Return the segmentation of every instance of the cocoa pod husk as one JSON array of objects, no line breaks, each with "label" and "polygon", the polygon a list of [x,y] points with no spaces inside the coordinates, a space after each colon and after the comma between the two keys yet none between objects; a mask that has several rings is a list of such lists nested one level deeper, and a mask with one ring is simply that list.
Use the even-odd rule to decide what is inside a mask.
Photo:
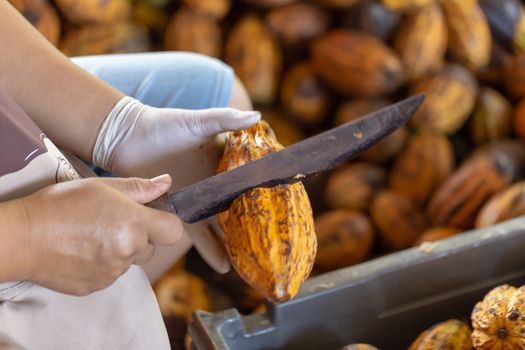
[{"label": "cocoa pod husk", "polygon": [[478,215],[477,215],[475,227],[478,228],[491,226],[497,223],[512,219],[520,216],[525,215],[525,182],[521,181],[493,196],[481,209]]},{"label": "cocoa pod husk", "polygon": [[509,137],[510,135],[512,120],[512,105],[504,96],[494,89],[487,87],[483,87],[479,93],[477,106],[470,121],[470,131],[473,141],[479,145],[486,143],[495,142]]},{"label": "cocoa pod husk", "polygon": [[425,350],[444,349],[465,350],[469,350],[473,349],[471,337],[472,332],[469,326],[464,322],[454,319],[453,319],[436,324],[429,329],[421,333],[415,341],[410,345],[409,350]]}]

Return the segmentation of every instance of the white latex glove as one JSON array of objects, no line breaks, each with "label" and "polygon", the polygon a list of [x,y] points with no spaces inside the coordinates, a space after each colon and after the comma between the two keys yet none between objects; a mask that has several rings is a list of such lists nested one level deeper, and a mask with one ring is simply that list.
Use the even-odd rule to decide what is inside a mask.
[{"label": "white latex glove", "polygon": [[[219,108],[200,110],[192,110],[165,108],[154,108],[129,97],[123,97],[112,110],[100,128],[93,152],[93,164],[123,177],[137,176],[150,178],[164,173],[171,174],[173,183],[170,192],[213,175],[221,154],[220,142],[217,135],[228,131],[245,129],[260,120],[260,113],[253,111],[244,112],[231,108]],[[231,268],[223,245],[210,230],[210,225],[217,234],[221,233],[215,218],[194,224],[185,224],[185,229],[204,260],[218,272],[225,273]]]}]

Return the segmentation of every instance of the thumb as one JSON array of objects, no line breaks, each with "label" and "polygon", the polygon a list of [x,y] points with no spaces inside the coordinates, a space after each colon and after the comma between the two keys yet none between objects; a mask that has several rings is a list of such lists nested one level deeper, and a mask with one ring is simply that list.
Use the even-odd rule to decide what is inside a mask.
[{"label": "thumb", "polygon": [[232,108],[211,108],[213,109],[208,109],[192,111],[191,116],[187,122],[187,126],[194,134],[198,134],[202,136],[213,136],[222,132],[245,129],[251,126],[260,120],[261,116],[260,112],[254,111],[242,111]]},{"label": "thumb", "polygon": [[103,182],[110,187],[120,192],[133,201],[143,204],[151,202],[169,190],[172,181],[170,175],[166,174],[151,179],[135,178],[105,178]]}]

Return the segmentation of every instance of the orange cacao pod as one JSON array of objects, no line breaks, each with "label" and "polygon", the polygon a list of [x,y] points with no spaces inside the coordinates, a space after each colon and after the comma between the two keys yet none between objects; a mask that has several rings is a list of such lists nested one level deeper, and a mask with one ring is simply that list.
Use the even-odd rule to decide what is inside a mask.
[{"label": "orange cacao pod", "polygon": [[419,79],[430,73],[437,72],[442,66],[447,44],[447,29],[443,14],[438,4],[432,4],[419,11],[408,16],[401,26],[394,40],[394,46],[399,54],[404,66],[405,71],[408,79],[415,80]]},{"label": "orange cacao pod", "polygon": [[221,38],[221,31],[218,25],[215,21],[203,16],[196,15],[191,11],[185,8],[180,8],[173,16],[170,20],[166,29],[164,39],[164,43],[166,50],[198,52],[213,57],[220,57],[222,45]]},{"label": "orange cacao pod", "polygon": [[54,45],[57,46],[60,36],[60,31],[61,27],[59,18],[54,8],[49,3],[47,0],[8,0],[39,32]]},{"label": "orange cacao pod", "polygon": [[374,196],[386,187],[386,172],[382,167],[369,163],[360,162],[336,169],[329,177],[326,185],[325,194],[325,200],[330,207],[358,210],[366,210],[369,208]]},{"label": "orange cacao pod", "polygon": [[522,53],[515,54],[512,58],[506,69],[505,76],[505,83],[507,90],[512,96],[517,98],[521,98],[525,97],[525,52],[520,52]]},{"label": "orange cacao pod", "polygon": [[427,220],[419,208],[412,202],[408,199],[392,191],[387,191],[382,192],[377,195],[372,203],[370,210],[373,220],[379,230],[381,236],[387,245],[393,249],[403,249],[411,246],[428,226]]},{"label": "orange cacao pod", "polygon": [[393,11],[406,12],[410,13],[423,8],[435,2],[435,0],[382,0],[383,5]]},{"label": "orange cacao pod", "polygon": [[411,121],[412,125],[419,129],[448,134],[452,134],[461,128],[474,108],[478,90],[478,86],[474,76],[466,69],[456,64],[452,64],[444,67],[440,72],[422,80],[417,83],[412,90],[411,94],[426,92],[427,96],[423,104],[414,115]]},{"label": "orange cacao pod", "polygon": [[[268,299],[277,302],[287,301],[294,296],[311,271],[314,262],[317,246],[311,206],[303,184],[299,182],[291,185],[281,185],[271,188],[255,188],[236,198],[231,204],[228,210],[219,214],[219,222],[224,232],[223,238],[233,266],[244,280]],[[272,132],[267,123],[260,122],[246,130],[231,133],[226,143],[223,155],[219,163],[218,172],[230,170],[283,148],[272,136]]]},{"label": "orange cacao pod", "polygon": [[[229,11],[231,6],[231,0],[183,0],[184,5],[198,15],[206,17],[215,20],[220,20],[224,18]],[[204,37],[201,39],[205,39]]]},{"label": "orange cacao pod", "polygon": [[496,90],[484,86],[479,93],[478,102],[473,117],[471,118],[470,129],[472,138],[476,144],[480,144],[498,141],[509,137],[512,118],[512,106],[508,100]]},{"label": "orange cacao pod", "polygon": [[453,236],[462,232],[462,230],[457,228],[449,227],[434,227],[424,231],[414,245],[419,245],[424,242],[430,242],[439,240]]},{"label": "orange cacao pod", "polygon": [[472,344],[470,327],[465,323],[456,319],[452,319],[447,321],[439,323],[427,330],[421,333],[415,341],[410,345],[409,350],[430,350],[439,349],[462,350],[469,350],[473,349]]},{"label": "orange cacao pod", "polygon": [[492,197],[481,209],[476,219],[476,227],[488,227],[500,222],[524,215],[525,215],[525,182],[522,181],[515,184]]},{"label": "orange cacao pod", "polygon": [[488,145],[479,149],[460,166],[434,193],[427,208],[427,213],[435,226],[450,226],[465,229],[473,228],[475,218],[482,206],[495,194],[504,189],[523,175],[523,168],[525,160],[525,147],[520,141],[502,141],[497,143]]},{"label": "orange cacao pod", "polygon": [[247,16],[240,20],[233,28],[227,41],[225,51],[225,61],[233,67],[237,75],[244,84],[254,103],[267,104],[272,103],[277,92],[278,80],[280,74],[282,62],[282,55],[280,49],[276,40],[258,18],[253,16]]},{"label": "orange cacao pod", "polygon": [[319,75],[327,81],[328,85],[341,94],[368,97],[377,96],[394,92],[404,80],[402,65],[396,54],[379,40],[371,35],[350,30],[338,29],[328,33],[314,42],[312,48],[312,60],[314,68]]},{"label": "orange cacao pod", "polygon": [[513,129],[516,135],[523,139],[525,139],[525,99],[521,99],[514,110],[513,117]]},{"label": "orange cacao pod", "polygon": [[54,1],[61,13],[65,15],[69,21],[78,24],[96,23],[113,24],[116,22],[128,21],[131,13],[131,3],[127,0],[107,0],[103,1],[95,0],[84,0],[80,1],[76,0],[56,0]]},{"label": "orange cacao pod", "polygon": [[335,210],[323,214],[315,219],[315,227],[318,243],[318,250],[315,261],[316,267],[319,271],[328,271],[352,265],[364,261],[369,254],[372,246],[374,235],[372,224],[367,216],[357,211]]},{"label": "orange cacao pod", "polygon": [[432,193],[450,174],[453,170],[454,166],[454,155],[452,145],[449,140],[445,136],[420,133],[412,137],[409,141],[407,146],[398,157],[390,174],[390,188],[402,195],[407,197],[422,205],[424,205]]}]

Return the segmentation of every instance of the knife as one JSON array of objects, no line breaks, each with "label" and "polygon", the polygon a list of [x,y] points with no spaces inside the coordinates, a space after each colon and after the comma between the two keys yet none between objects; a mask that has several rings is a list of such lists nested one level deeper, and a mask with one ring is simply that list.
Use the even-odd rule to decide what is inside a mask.
[{"label": "knife", "polygon": [[169,195],[165,194],[147,205],[150,207],[176,213],[184,222],[192,223],[202,220],[225,210],[236,197],[249,190],[258,187],[271,187],[281,184],[291,184],[334,167],[354,157],[367,149],[406,123],[419,107],[425,98],[425,94],[418,94],[355,120],[316,135],[271,154],[233,169],[208,178],[184,188]]}]

